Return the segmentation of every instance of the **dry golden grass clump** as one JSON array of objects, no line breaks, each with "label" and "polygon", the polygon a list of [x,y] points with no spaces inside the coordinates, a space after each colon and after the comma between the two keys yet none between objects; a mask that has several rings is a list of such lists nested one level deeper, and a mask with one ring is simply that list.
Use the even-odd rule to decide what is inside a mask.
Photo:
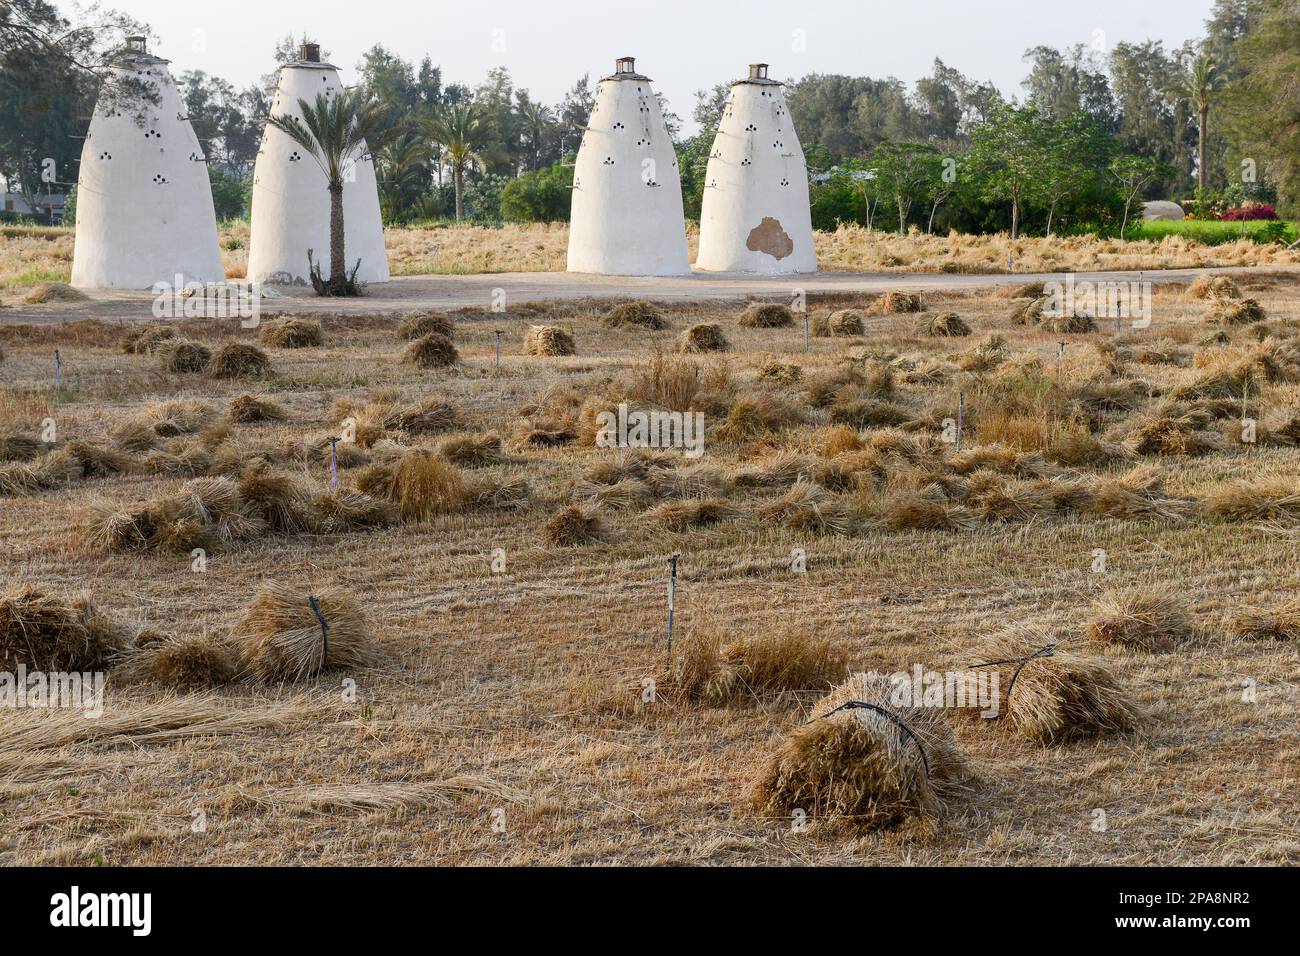
[{"label": "dry golden grass clump", "polygon": [[1128,646],[1148,651],[1168,650],[1189,639],[1193,633],[1192,621],[1185,608],[1185,597],[1165,588],[1137,588],[1105,595],[1097,601],[1094,617],[1088,622],[1086,633],[1089,639],[1107,644]]},{"label": "dry golden grass clump", "polygon": [[903,488],[891,489],[871,509],[893,531],[940,531],[951,532],[972,530],[980,525],[980,518],[966,506],[951,501],[936,484],[919,490]]},{"label": "dry golden grass clump", "polygon": [[[355,597],[341,588],[327,587],[315,591],[286,584],[272,584],[263,589],[251,602],[233,636],[241,661],[241,673],[253,679],[270,682],[303,680],[327,671],[357,669],[376,665],[383,659],[372,639],[366,619]],[[320,617],[311,605],[309,597],[314,597]]]},{"label": "dry golden grass clump", "polygon": [[1294,641],[1300,638],[1300,600],[1293,599],[1271,608],[1246,608],[1237,613],[1230,622],[1231,629],[1237,636],[1249,640],[1267,640]]},{"label": "dry golden grass clump", "polygon": [[1190,286],[1188,292],[1192,297],[1200,299],[1235,299],[1240,298],[1240,289],[1236,282],[1229,276],[1223,275],[1198,275]]},{"label": "dry golden grass clump", "polygon": [[82,302],[89,301],[89,297],[82,292],[65,283],[53,281],[41,283],[27,293],[23,298],[23,302],[27,304],[44,304],[62,302]]},{"label": "dry golden grass clump", "polygon": [[188,692],[219,686],[233,682],[239,675],[239,660],[235,648],[230,643],[203,635],[166,636],[133,649],[124,659],[121,670],[129,679],[147,682],[171,689]]},{"label": "dry golden grass clump", "polygon": [[875,308],[878,313],[884,315],[922,312],[922,300],[919,294],[905,292],[897,290],[888,290],[876,300]]},{"label": "dry golden grass clump", "polygon": [[810,334],[815,337],[849,337],[861,335],[866,331],[862,313],[851,309],[842,309],[830,312],[823,310],[815,312],[810,319]]},{"label": "dry golden grass clump", "polygon": [[542,325],[531,325],[525,336],[524,343],[525,354],[536,356],[567,356],[576,354],[576,346],[572,335],[566,331],[557,327]]},{"label": "dry golden grass clump", "polygon": [[200,400],[171,400],[148,405],[139,413],[127,419],[116,427],[112,433],[114,440],[121,446],[131,451],[141,452],[153,449],[158,443],[159,439],[191,434],[199,431],[213,422],[217,413],[210,405]]},{"label": "dry golden grass clump", "polygon": [[857,830],[891,828],[913,817],[939,813],[958,790],[965,775],[965,762],[958,749],[946,716],[941,708],[896,705],[891,681],[884,675],[855,674],[812,707],[813,720],[799,727],[784,740],[757,771],[749,797],[750,807],[762,816],[787,818],[798,809],[811,817],[844,824]]},{"label": "dry golden grass clump", "polygon": [[1057,510],[1057,502],[1046,487],[1040,483],[1013,479],[994,471],[978,471],[969,479],[965,503],[977,516],[987,522],[1010,522],[1027,520]]},{"label": "dry golden grass clump", "polygon": [[175,374],[200,373],[207,369],[213,357],[210,349],[198,342],[182,339],[173,339],[163,343],[157,350],[163,370]]},{"label": "dry golden grass clump", "polygon": [[729,343],[719,325],[711,323],[701,323],[690,326],[678,337],[677,350],[681,353],[695,353],[727,351],[730,347]]},{"label": "dry golden grass clump", "polygon": [[176,338],[178,333],[174,326],[166,324],[155,324],[133,328],[124,334],[120,344],[123,352],[127,354],[152,354]]},{"label": "dry golden grass clump", "polygon": [[44,444],[35,437],[21,431],[14,430],[6,433],[0,433],[0,462],[18,462],[29,461],[37,456],[44,448]]},{"label": "dry golden grass clump", "polygon": [[800,416],[797,408],[789,402],[775,395],[762,393],[757,395],[740,397],[731,407],[726,418],[715,427],[712,436],[716,441],[727,443],[742,443],[782,429],[798,422]]},{"label": "dry golden grass clump", "polygon": [[82,477],[83,473],[81,462],[66,449],[59,449],[32,462],[20,462],[0,466],[0,497],[29,495],[39,491],[52,489]]},{"label": "dry golden grass clump", "polygon": [[734,518],[739,514],[725,499],[717,497],[689,499],[663,502],[646,513],[645,517],[658,526],[668,531],[682,533],[699,528],[714,525]]},{"label": "dry golden grass clump", "polygon": [[227,419],[233,423],[251,423],[284,419],[286,414],[283,408],[273,400],[244,393],[231,399]]},{"label": "dry golden grass clump", "polygon": [[784,328],[793,326],[795,323],[793,311],[787,306],[779,303],[756,303],[749,306],[742,312],[738,322],[740,326],[748,328]]},{"label": "dry golden grass clump", "polygon": [[187,482],[178,492],[125,508],[110,501],[92,501],[86,506],[81,531],[90,546],[121,551],[187,551],[197,547],[208,548],[254,537],[265,532],[268,524],[242,500],[240,487],[228,477],[200,477]]},{"label": "dry golden grass clump", "polygon": [[760,520],[778,523],[793,530],[809,532],[816,534],[841,535],[848,534],[853,528],[853,513],[847,504],[819,485],[810,481],[798,480],[784,494],[760,507],[757,513]]},{"label": "dry golden grass clump", "polygon": [[901,406],[891,402],[868,398],[845,401],[835,405],[831,409],[830,419],[833,424],[849,426],[860,429],[889,427],[904,424],[912,418],[912,414]]},{"label": "dry golden grass clump", "polygon": [[601,323],[604,327],[613,329],[626,328],[635,328],[656,331],[667,329],[668,325],[661,311],[647,302],[639,300],[618,304],[601,316]]},{"label": "dry golden grass clump", "polygon": [[847,666],[847,652],[829,638],[794,630],[778,630],[755,635],[733,636],[710,630],[699,630],[683,640],[675,654],[671,669],[660,685],[665,695],[713,705],[724,705],[785,692],[825,692],[844,674]]},{"label": "dry golden grass clump", "polygon": [[437,332],[432,332],[412,341],[403,352],[402,362],[423,369],[441,368],[455,365],[459,360],[459,354],[455,346],[447,336]]},{"label": "dry golden grass clump", "polygon": [[1124,439],[1124,445],[1137,455],[1183,455],[1196,456],[1222,449],[1222,443],[1218,436],[1199,427],[1205,423],[1196,416],[1178,413],[1179,409],[1167,408],[1152,413],[1138,416]]},{"label": "dry golden grass clump", "polygon": [[1042,330],[1059,334],[1082,334],[1096,332],[1095,322],[1090,316],[1076,312],[1070,313],[1062,312],[1058,314],[1051,314],[1043,313],[1038,327]]},{"label": "dry golden grass clump", "polygon": [[396,329],[396,335],[400,340],[409,341],[422,338],[430,334],[437,334],[449,339],[454,337],[454,327],[444,314],[434,312],[408,313],[401,318]]},{"label": "dry golden grass clump", "polygon": [[324,345],[324,333],[320,321],[302,319],[291,317],[285,317],[268,320],[260,324],[259,341],[264,345],[281,348],[304,348]]},{"label": "dry golden grass clump", "polygon": [[999,298],[1022,299],[1036,299],[1045,296],[1045,283],[1040,281],[1025,283],[1001,286],[996,293]]},{"label": "dry golden grass clump", "polygon": [[274,470],[262,460],[250,465],[237,480],[238,500],[248,515],[263,522],[273,531],[285,534],[297,534],[312,531],[316,524],[316,516],[312,504],[312,491],[301,477]]},{"label": "dry golden grass clump", "polygon": [[1154,518],[1161,519],[1185,518],[1192,504],[1186,500],[1173,498],[1166,493],[1164,486],[1166,475],[1161,469],[1149,466],[1139,466],[1122,475],[1110,475],[1097,478],[1089,488],[1084,506],[1085,511],[1100,516],[1126,520]]},{"label": "dry golden grass clump", "polygon": [[642,403],[651,407],[671,411],[689,411],[702,385],[699,367],[693,361],[663,352],[656,348],[648,361],[639,365],[633,369],[627,388],[627,397],[629,401]]},{"label": "dry golden grass clump", "polygon": [[918,334],[935,337],[962,337],[971,334],[971,327],[954,312],[950,311],[946,311],[935,314],[923,316],[918,326]]},{"label": "dry golden grass clump", "polygon": [[1039,744],[1056,744],[1106,734],[1135,730],[1144,716],[1138,704],[1102,661],[1053,647],[1050,656],[1035,656],[1043,651],[1042,642],[1011,638],[996,639],[980,651],[978,660],[1009,662],[998,664],[999,722],[1004,719],[1021,734]]},{"label": "dry golden grass clump", "polygon": [[1202,500],[1201,507],[1205,514],[1229,520],[1247,520],[1292,522],[1300,517],[1300,481],[1293,477],[1266,477],[1235,479],[1216,485]]},{"label": "dry golden grass clump", "polygon": [[395,523],[397,516],[396,508],[388,501],[381,501],[359,492],[331,490],[316,495],[313,500],[313,506],[318,515],[318,530],[328,533],[343,533],[389,527]]},{"label": "dry golden grass clump", "polygon": [[597,509],[594,505],[571,505],[555,514],[545,525],[545,533],[548,540],[553,544],[560,546],[577,546],[605,540],[610,536],[610,531]]},{"label": "dry golden grass clump", "polygon": [[267,374],[271,368],[270,358],[263,350],[251,344],[232,340],[224,343],[212,358],[207,368],[208,374],[215,378],[230,379]]},{"label": "dry golden grass clump", "polygon": [[758,374],[760,379],[774,382],[781,385],[795,385],[801,381],[803,371],[801,366],[792,362],[785,362],[769,355],[758,367]]},{"label": "dry golden grass clump", "polygon": [[81,475],[86,478],[105,477],[129,473],[136,470],[136,461],[127,455],[113,449],[100,447],[80,439],[76,439],[67,443],[63,450],[80,465]]},{"label": "dry golden grass clump", "polygon": [[1010,322],[1014,325],[1036,325],[1042,318],[1043,310],[1049,301],[1049,297],[1041,295],[1035,298],[1018,299],[1012,306],[1009,316]]},{"label": "dry golden grass clump", "polygon": [[105,669],[130,643],[131,635],[127,629],[104,615],[84,596],[69,601],[35,588],[27,587],[0,596],[0,670],[13,673],[21,663],[29,670],[56,671],[91,671]]},{"label": "dry golden grass clump", "polygon": [[467,496],[463,479],[455,466],[433,451],[417,448],[405,450],[367,466],[356,476],[356,487],[362,492],[378,499],[393,502],[404,520],[421,521],[436,515],[454,512],[465,505]]},{"label": "dry golden grass clump", "polygon": [[1223,298],[1214,300],[1206,314],[1206,321],[1214,324],[1226,326],[1238,326],[1261,322],[1267,317],[1265,310],[1255,298],[1231,299]]},{"label": "dry golden grass clump", "polygon": [[439,454],[456,465],[463,467],[486,467],[503,462],[502,441],[499,435],[491,434],[462,435],[446,438],[438,447]]}]

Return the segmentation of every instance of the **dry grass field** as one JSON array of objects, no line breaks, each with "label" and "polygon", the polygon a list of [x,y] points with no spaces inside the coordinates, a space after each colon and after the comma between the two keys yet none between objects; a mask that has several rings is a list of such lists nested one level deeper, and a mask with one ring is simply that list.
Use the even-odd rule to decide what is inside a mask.
[{"label": "dry grass field", "polygon": [[[615,302],[516,305],[504,314],[454,312],[444,339],[437,318],[357,314],[247,331],[228,320],[179,320],[165,333],[92,320],[0,329],[0,563],[10,604],[0,604],[0,656],[80,660],[97,648],[109,675],[102,718],[49,709],[0,712],[0,862],[32,864],[1274,864],[1300,861],[1297,811],[1300,492],[1300,300],[1294,275],[1251,274],[1230,283],[1157,286],[1148,330],[1039,317],[1032,291],[815,300],[807,351],[800,324],[735,303],[605,313]],[[908,773],[909,795],[859,814],[810,811],[807,827],[780,808],[771,755],[841,759],[816,702],[852,671],[960,670],[1007,646],[1032,649],[1058,642],[1057,658],[1028,663],[1002,717],[989,721],[941,711],[915,717],[931,763],[922,774],[901,735],[885,770]],[[704,454],[596,447],[596,414],[619,406],[703,412]],[[72,644],[46,647],[40,627],[16,637],[14,598],[26,587],[70,603]],[[517,236],[509,268],[555,267],[563,232]],[[665,669],[668,559],[679,553],[673,668]],[[335,634],[324,673],[308,596],[318,595]],[[398,267],[427,268],[430,251],[398,233],[391,248]],[[350,430],[356,441],[340,445],[339,492],[329,494],[328,438]],[[679,342],[709,342],[699,325],[717,325],[726,350],[680,353]],[[833,265],[870,269],[833,236]],[[62,388],[51,382],[53,348],[62,356]],[[947,440],[961,405],[963,448]],[[1242,442],[1243,416],[1256,422],[1255,442]],[[20,252],[26,270],[54,267]]]},{"label": "dry grass field", "polygon": [[[1012,242],[1005,236],[895,234],[846,225],[833,232],[814,233],[820,267],[828,271],[986,274],[1224,267],[1300,264],[1300,249],[1286,249],[1280,245],[1258,245],[1248,240],[1211,247],[1172,235],[1159,242],[1097,239],[1093,237],[1025,238]],[[470,225],[388,229],[385,235],[392,275],[456,274],[565,271],[568,239],[567,223],[490,227]],[[27,229],[12,227],[0,231],[0,303],[12,302],[40,282],[69,280],[73,255],[73,232],[69,229]],[[245,277],[249,228],[244,221],[222,226],[220,242],[228,279]],[[692,261],[698,245],[698,228],[688,228],[688,244]]]}]

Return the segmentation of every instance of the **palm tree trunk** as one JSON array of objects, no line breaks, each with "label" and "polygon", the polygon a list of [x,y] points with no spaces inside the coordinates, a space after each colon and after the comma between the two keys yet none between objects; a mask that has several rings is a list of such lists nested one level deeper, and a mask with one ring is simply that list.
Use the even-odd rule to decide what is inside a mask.
[{"label": "palm tree trunk", "polygon": [[1198,118],[1198,183],[1202,191],[1206,185],[1206,149],[1208,114],[1208,103],[1200,107]]},{"label": "palm tree trunk", "polygon": [[1011,234],[1010,238],[1014,241],[1018,238],[1020,215],[1020,208],[1019,199],[1017,196],[1013,201],[1012,215]]},{"label": "palm tree trunk", "polygon": [[455,209],[456,220],[459,224],[462,218],[463,212],[462,186],[463,182],[463,167],[458,165],[454,169]]},{"label": "palm tree trunk", "polygon": [[1049,209],[1049,215],[1047,221],[1046,235],[1050,238],[1052,235],[1052,225],[1056,201],[1053,201]]},{"label": "palm tree trunk", "polygon": [[329,284],[334,294],[341,294],[346,282],[345,244],[343,201],[343,182],[329,184],[330,202],[330,261]]}]

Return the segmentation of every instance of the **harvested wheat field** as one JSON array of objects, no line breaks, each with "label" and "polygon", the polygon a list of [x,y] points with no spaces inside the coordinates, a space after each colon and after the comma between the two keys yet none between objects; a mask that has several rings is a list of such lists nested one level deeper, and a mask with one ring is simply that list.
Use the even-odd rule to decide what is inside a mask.
[{"label": "harvested wheat field", "polygon": [[[1294,275],[1235,274],[1232,285],[1262,316],[1241,324],[1184,284],[1156,286],[1149,329],[1109,320],[1061,324],[1005,294],[924,292],[916,311],[893,311],[872,295],[813,298],[809,311],[853,316],[804,342],[803,323],[742,321],[752,303],[651,302],[655,322],[604,320],[621,301],[586,301],[422,317],[404,314],[304,315],[302,343],[219,320],[179,319],[141,348],[139,330],[96,319],[28,326],[0,322],[0,655],[4,663],[106,670],[102,717],[32,707],[0,718],[0,862],[39,864],[585,864],[1273,864],[1298,862],[1296,585],[1300,585],[1300,295]],[[893,703],[880,675],[973,668],[1000,675],[999,717]],[[663,448],[612,447],[601,414],[699,413],[703,444]],[[678,555],[672,657],[666,639],[669,558]],[[714,327],[726,350],[680,349],[698,327]],[[537,328],[558,329],[571,348],[539,347]],[[182,341],[207,361],[170,362]]]}]

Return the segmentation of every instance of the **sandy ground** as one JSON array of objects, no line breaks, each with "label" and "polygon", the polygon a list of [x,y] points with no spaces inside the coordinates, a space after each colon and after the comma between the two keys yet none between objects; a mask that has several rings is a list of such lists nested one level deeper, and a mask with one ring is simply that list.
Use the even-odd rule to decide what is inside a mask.
[{"label": "sandy ground", "polygon": [[[263,303],[263,314],[307,311],[346,314],[370,314],[428,309],[443,310],[502,307],[507,309],[527,302],[640,298],[665,303],[744,301],[747,297],[786,301],[800,289],[809,296],[878,293],[891,289],[957,293],[1041,281],[1063,281],[1064,273],[1033,273],[998,275],[959,275],[823,272],[798,276],[760,277],[735,274],[698,272],[683,277],[625,277],[557,272],[520,272],[477,275],[435,275],[396,277],[390,282],[369,287],[365,296],[357,299],[319,299],[308,288],[273,286]],[[0,311],[0,323],[66,321],[91,317],[119,321],[152,320],[149,309],[154,297],[148,292],[96,291],[89,302],[33,306],[16,303]],[[1076,273],[1076,281],[1149,281],[1153,283],[1186,282],[1201,274],[1246,272],[1251,270],[1232,268]],[[1276,266],[1267,271],[1300,276],[1300,267]]]}]

